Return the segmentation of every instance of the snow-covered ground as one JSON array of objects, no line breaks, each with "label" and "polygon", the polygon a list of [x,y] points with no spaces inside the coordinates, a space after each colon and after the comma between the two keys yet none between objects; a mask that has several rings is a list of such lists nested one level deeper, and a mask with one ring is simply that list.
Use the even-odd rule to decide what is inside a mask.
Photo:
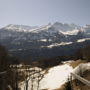
[{"label": "snow-covered ground", "polygon": [[72,68],[72,67],[66,64],[64,65],[62,65],[54,67],[49,70],[48,74],[46,74],[44,78],[41,80],[40,85],[40,89],[46,89],[51,90],[55,89],[60,88],[60,86],[64,84],[67,80],[70,74],[70,71],[71,73],[73,69]]},{"label": "snow-covered ground", "polygon": [[[69,75],[70,77],[71,72],[78,73],[80,71],[80,67],[84,72],[84,70],[89,69],[90,69],[90,63],[82,64],[81,64],[74,69],[67,63],[62,64],[64,65],[60,65],[50,68],[48,71],[41,80],[39,84],[39,90],[45,90],[43,89],[48,90],[54,90],[59,88],[64,84],[66,83],[64,82],[67,82]],[[34,82],[33,87],[34,88],[32,89],[37,90],[37,85],[38,87],[37,83],[37,79],[38,78],[34,79],[33,84]],[[28,90],[31,90],[31,84],[32,86],[31,82],[32,83],[30,78],[28,85]],[[22,87],[21,90],[26,90],[24,89],[25,87],[25,82],[22,82],[20,86]],[[33,76],[39,76],[37,74]],[[40,68],[37,68],[38,71]],[[45,71],[42,72],[42,73],[43,74]]]},{"label": "snow-covered ground", "polygon": [[[73,69],[72,67],[66,64],[57,66],[54,67],[49,69],[48,71],[49,72],[45,74],[43,79],[40,81],[39,90],[45,89],[50,90],[54,90],[55,89],[60,88],[60,86],[64,84],[66,81],[67,83],[67,80],[69,76]],[[37,90],[37,77],[34,81],[34,90]],[[25,84],[23,81],[21,84],[22,89],[21,87],[21,90],[24,90]],[[31,89],[31,80],[29,80],[29,84],[27,85],[29,85],[28,89]]]},{"label": "snow-covered ground", "polygon": [[81,72],[82,73],[86,70],[90,69],[90,63],[83,63],[81,64],[74,69],[73,72],[73,73],[78,74]]}]

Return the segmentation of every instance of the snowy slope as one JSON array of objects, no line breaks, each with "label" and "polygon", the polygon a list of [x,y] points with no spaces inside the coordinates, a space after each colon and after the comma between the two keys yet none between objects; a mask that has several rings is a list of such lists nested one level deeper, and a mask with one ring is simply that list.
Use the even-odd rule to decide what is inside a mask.
[{"label": "snowy slope", "polygon": [[85,40],[90,40],[90,38],[85,38],[81,39],[79,39],[76,41],[80,43],[81,42],[87,41]]},{"label": "snowy slope", "polygon": [[[67,80],[69,76],[73,69],[72,67],[66,64],[65,65],[61,65],[54,67],[50,69],[49,69],[48,73],[45,74],[43,79],[40,81],[39,90],[47,89],[48,90],[54,90],[58,88],[60,88],[60,86],[64,84],[66,81],[67,83]],[[33,88],[34,86],[34,90],[37,90],[37,79],[36,78],[33,82],[34,84]],[[23,81],[20,85],[21,89],[22,90],[24,90],[25,84]],[[31,90],[31,80],[30,80],[28,85],[29,85],[28,89]]]},{"label": "snowy slope", "polygon": [[51,26],[49,25],[37,26],[32,26],[22,25],[18,25],[10,24],[5,27],[3,27],[3,29],[11,31],[9,30],[13,31],[22,32],[28,32],[37,33],[41,31],[39,30],[45,30],[49,28]]},{"label": "snowy slope", "polygon": [[71,30],[73,31],[65,31],[67,32],[60,31],[65,35],[77,35],[80,30],[76,29]]},{"label": "snowy slope", "polygon": [[23,31],[26,32],[32,29],[37,28],[37,26],[32,26],[22,25],[10,24],[5,27],[3,27],[3,29],[11,31],[10,30],[12,31],[23,32]]},{"label": "snowy slope", "polygon": [[[72,44],[74,42],[63,42],[59,43],[54,43],[48,46],[46,46],[44,47],[50,48],[61,46],[68,45]],[[45,46],[41,46],[43,47]]]},{"label": "snowy slope", "polygon": [[[82,71],[83,72],[88,69],[90,69],[90,63],[83,63],[79,65],[74,69],[70,66],[69,65],[69,61],[68,63],[66,62],[65,64],[56,66],[49,69],[48,73],[46,73],[41,81],[40,80],[39,90],[45,90],[43,89],[48,90],[54,90],[59,88],[64,84],[66,83],[72,71],[73,72],[77,74],[80,72],[81,69]],[[35,90],[37,90],[37,79],[35,79],[34,82],[34,87],[33,85],[34,89]],[[24,90],[24,89],[25,85],[24,87],[25,83],[22,83],[21,87],[22,89],[20,90]],[[28,86],[29,85],[28,89],[30,90],[31,88],[31,81],[29,81],[29,82]],[[70,62],[72,62],[71,60]],[[37,69],[39,69],[38,67]],[[44,73],[43,71],[42,73]]]},{"label": "snowy slope", "polygon": [[85,71],[90,69],[90,63],[83,63],[81,64],[74,69],[73,72],[73,73],[78,74],[81,72],[82,73]]},{"label": "snowy slope", "polygon": [[[22,31],[26,32],[37,33],[44,31],[48,32],[46,31],[50,32],[48,31],[53,32],[51,31],[57,32],[57,31],[61,32],[66,35],[75,35],[79,32],[77,31],[83,31],[89,33],[90,33],[90,25],[82,26],[83,27],[73,24],[69,24],[65,23],[65,24],[57,22],[56,22],[52,24],[50,24],[39,26],[34,26],[22,25],[10,24],[5,27],[1,28],[7,30],[11,30],[15,31],[13,30],[20,32],[24,32]],[[53,30],[50,30],[51,29]]]},{"label": "snowy slope", "polygon": [[[49,24],[40,26],[33,26],[19,25],[15,25],[11,24],[6,26],[6,27],[1,28],[1,30],[5,30],[9,31],[10,34],[10,31],[13,32],[11,31],[16,32],[23,32],[23,34],[26,33],[32,34],[30,38],[33,38],[37,40],[38,39],[47,39],[45,37],[51,38],[49,37],[52,36],[53,36],[54,38],[55,34],[59,33],[57,34],[65,36],[70,35],[77,35],[80,31],[83,32],[89,32],[90,29],[89,26],[85,27],[81,27],[73,24],[64,24],[57,22],[53,24]],[[12,34],[7,35],[9,36]]]},{"label": "snowy slope", "polygon": [[[23,40],[21,39],[26,38],[26,41],[29,37],[30,40],[35,40],[46,39],[50,39],[52,41],[53,39],[56,40],[59,38],[60,38],[64,41],[69,39],[67,38],[72,35],[72,36],[74,35],[78,35],[79,31],[81,31],[80,27],[72,24],[62,24],[57,22],[53,24],[49,24],[40,26],[33,26],[19,25],[15,25],[11,24],[6,26],[7,27],[1,28],[0,32],[1,30],[1,36],[2,40],[3,38],[14,37],[16,41],[17,40]],[[6,31],[4,32],[6,32],[5,34],[3,33],[2,32]],[[14,32],[14,36],[13,34]],[[28,33],[28,37],[27,35]],[[2,35],[3,34],[3,37]]]},{"label": "snowy slope", "polygon": [[60,88],[60,86],[64,84],[66,81],[67,83],[67,80],[70,74],[70,71],[71,73],[73,69],[71,69],[73,68],[68,65],[67,64],[63,65],[54,67],[49,70],[48,74],[46,74],[44,78],[41,80],[40,84],[41,86],[40,87],[41,89],[45,89],[52,90]]},{"label": "snowy slope", "polygon": [[[57,22],[56,23],[50,24],[39,26],[34,26],[18,25],[12,25],[14,24],[7,25],[7,26],[0,29],[0,43],[6,47],[10,53],[11,54],[18,56],[20,56],[19,58],[23,57],[24,56],[26,57],[31,56],[36,58],[36,57],[40,57],[40,55],[47,57],[47,56],[44,56],[47,54],[42,55],[45,51],[47,49],[52,50],[50,49],[54,50],[49,52],[51,52],[48,56],[52,56],[53,51],[59,52],[59,50],[61,50],[62,49],[57,49],[58,51],[57,51],[52,48],[57,47],[59,47],[57,48],[63,47],[62,51],[63,51],[62,55],[65,55],[65,50],[66,49],[68,53],[69,55],[70,53],[68,52],[71,52],[68,47],[64,49],[64,47],[71,46],[70,49],[73,50],[73,51],[77,50],[73,48],[76,46],[73,46],[75,43],[80,45],[76,45],[78,50],[80,46],[84,45],[83,43],[88,41],[89,43],[90,39],[89,40],[90,36],[90,25],[82,26],[83,27],[73,24],[65,24]],[[27,51],[28,51],[30,55],[27,56]],[[58,57],[60,54],[57,53]],[[35,57],[34,55],[38,55]],[[23,52],[24,54],[22,57]],[[86,42],[85,45],[87,44]],[[38,54],[39,53],[40,53],[42,54]],[[71,48],[72,46],[72,49]],[[42,49],[44,50],[41,50]],[[33,56],[32,54],[33,53]]]}]

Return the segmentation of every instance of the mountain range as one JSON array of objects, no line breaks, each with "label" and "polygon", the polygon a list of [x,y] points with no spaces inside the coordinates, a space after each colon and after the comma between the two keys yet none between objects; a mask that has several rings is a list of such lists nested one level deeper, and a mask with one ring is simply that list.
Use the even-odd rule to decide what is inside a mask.
[{"label": "mountain range", "polygon": [[16,25],[10,24],[0,29],[0,44],[6,47],[9,52],[10,55],[18,57],[23,59],[32,58],[34,60],[40,59],[53,57],[57,56],[72,55],[79,50],[79,49],[88,45],[90,45],[90,25],[81,26],[73,24],[65,24],[58,22],[56,22],[52,24],[50,23],[46,25],[38,26],[34,26],[20,25]]}]

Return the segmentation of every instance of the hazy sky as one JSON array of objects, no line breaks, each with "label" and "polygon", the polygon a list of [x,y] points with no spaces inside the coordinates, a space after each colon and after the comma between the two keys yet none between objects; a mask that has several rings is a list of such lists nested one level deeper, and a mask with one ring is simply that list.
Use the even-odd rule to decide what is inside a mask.
[{"label": "hazy sky", "polygon": [[29,26],[35,25],[39,25],[48,24],[50,22],[52,23],[58,21],[64,23],[73,23],[81,25],[90,24],[90,0],[0,0],[0,27],[2,27],[8,24],[18,24],[31,25]]}]

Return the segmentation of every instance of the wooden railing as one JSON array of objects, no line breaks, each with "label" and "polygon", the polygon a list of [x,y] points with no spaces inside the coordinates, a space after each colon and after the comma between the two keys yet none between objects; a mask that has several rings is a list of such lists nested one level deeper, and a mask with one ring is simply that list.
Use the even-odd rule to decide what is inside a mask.
[{"label": "wooden railing", "polygon": [[6,73],[6,71],[2,71],[4,72],[0,72],[0,75],[2,75]]},{"label": "wooden railing", "polygon": [[74,77],[80,81],[84,84],[90,87],[90,81],[87,80],[74,73],[71,73],[71,76]]}]

